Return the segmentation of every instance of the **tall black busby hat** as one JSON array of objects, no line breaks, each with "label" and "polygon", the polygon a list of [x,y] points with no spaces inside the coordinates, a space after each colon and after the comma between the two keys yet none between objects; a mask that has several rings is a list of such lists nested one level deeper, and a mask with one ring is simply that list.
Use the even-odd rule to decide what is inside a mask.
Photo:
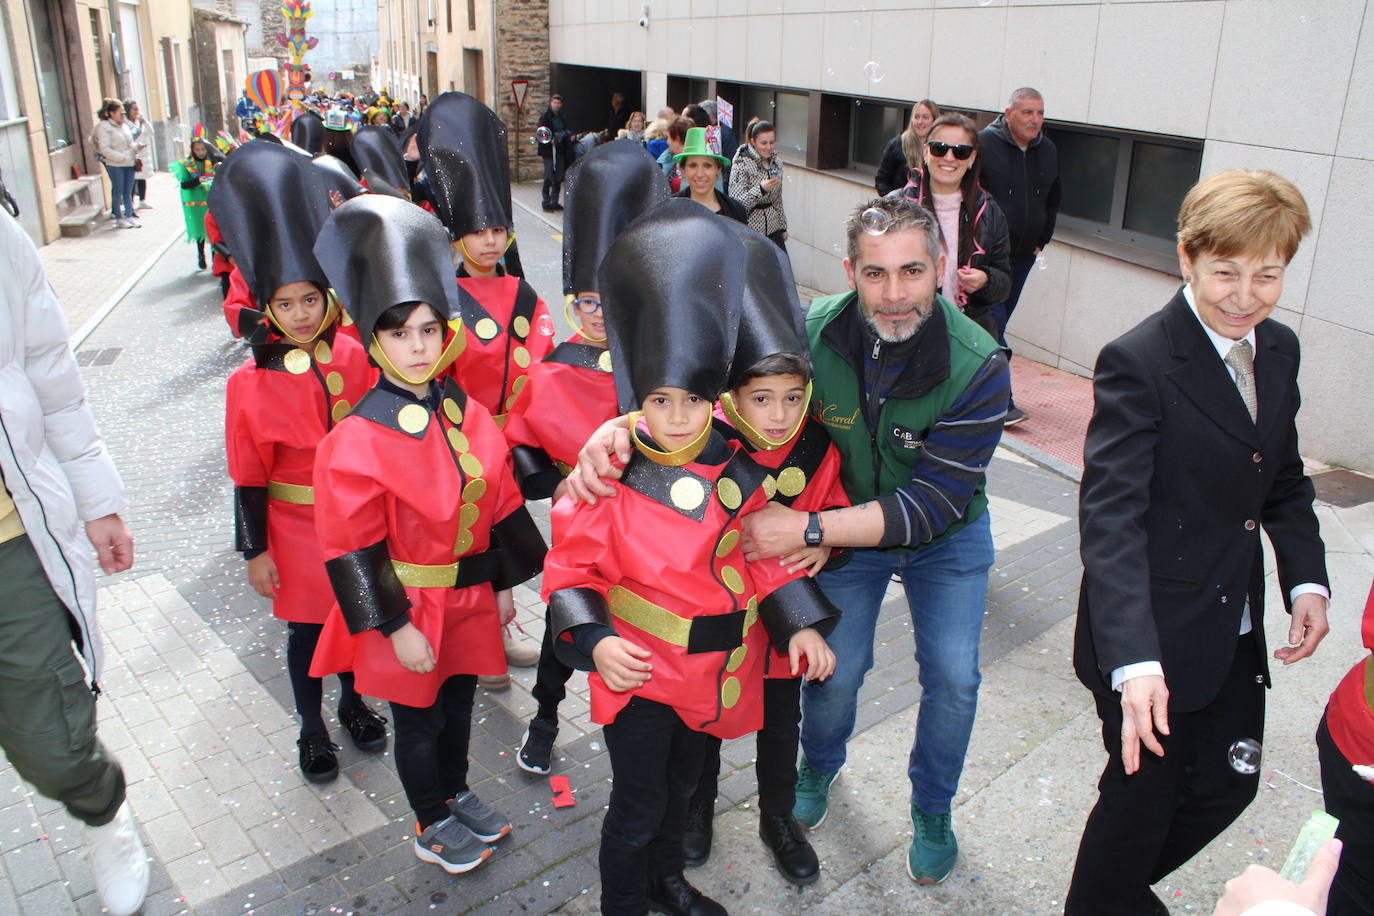
[{"label": "tall black busby hat", "polygon": [[621,139],[597,147],[580,160],[570,173],[564,217],[564,250],[563,273],[565,294],[599,290],[596,271],[615,237],[628,225],[671,194],[671,189],[659,165],[640,143],[627,139]]},{"label": "tall black busby hat", "polygon": [[389,194],[409,198],[409,179],[401,149],[395,133],[389,127],[378,125],[365,125],[358,130],[353,139],[351,150],[360,175],[372,192]]},{"label": "tall black busby hat", "polygon": [[327,289],[329,283],[311,248],[329,213],[329,202],[319,169],[307,158],[278,144],[254,139],[235,151],[219,168],[209,195],[209,206],[257,306],[264,308],[279,287],[298,281],[314,282]]},{"label": "tall black busby hat", "polygon": [[342,160],[330,154],[320,154],[311,160],[315,169],[320,173],[327,196],[330,192],[337,192],[345,200],[364,194],[367,190],[358,180],[352,169]]},{"label": "tall black busby hat", "polygon": [[422,115],[418,132],[418,143],[422,165],[428,178],[430,196],[439,217],[454,239],[491,226],[513,227],[510,181],[505,126],[493,111],[472,96],[452,91],[439,95]]},{"label": "tall black busby hat", "polygon": [[323,150],[325,135],[325,128],[323,120],[318,114],[312,111],[304,111],[293,118],[290,129],[290,141],[313,156]]},{"label": "tall black busby hat", "polygon": [[765,236],[741,223],[728,221],[729,226],[745,246],[746,256],[745,288],[742,303],[741,318],[727,387],[733,389],[739,385],[745,373],[761,360],[781,354],[792,354],[807,358],[808,351],[800,303],[789,261],[783,250]]},{"label": "tall black busby hat", "polygon": [[458,315],[458,292],[447,233],[435,216],[401,199],[385,195],[369,194],[351,199],[333,211],[318,236],[314,250],[345,311],[353,319],[365,344],[371,342],[380,315],[397,304],[417,301],[428,303],[447,319]]},{"label": "tall black busby hat", "polygon": [[638,408],[647,394],[660,386],[678,387],[713,401],[724,388],[740,320],[746,255],[744,247],[723,217],[688,199],[668,199],[622,231],[609,248],[600,268],[599,282],[621,410]]}]

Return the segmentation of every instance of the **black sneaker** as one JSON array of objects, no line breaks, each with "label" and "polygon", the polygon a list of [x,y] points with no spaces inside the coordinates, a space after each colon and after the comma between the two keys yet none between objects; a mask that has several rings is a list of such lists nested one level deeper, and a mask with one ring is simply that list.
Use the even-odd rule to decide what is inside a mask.
[{"label": "black sneaker", "polygon": [[450,874],[462,874],[475,868],[492,855],[493,850],[480,840],[467,828],[450,816],[421,831],[416,823],[417,835],[414,841],[414,852],[419,860],[437,865]]},{"label": "black sneaker", "polygon": [[299,766],[304,776],[309,782],[324,783],[334,780],[338,774],[338,764],[335,752],[341,749],[331,742],[327,734],[315,733],[298,738]]},{"label": "black sneaker", "polygon": [[1027,419],[1027,414],[1021,409],[1014,405],[1009,405],[1004,422],[1004,426],[1012,426],[1020,423]]},{"label": "black sneaker", "polygon": [[356,706],[348,709],[339,710],[338,715],[340,721],[349,733],[354,746],[360,750],[371,752],[385,748],[387,743],[387,718],[377,713],[365,704],[360,703]]},{"label": "black sneaker", "polygon": [[554,743],[558,730],[557,724],[540,718],[535,718],[530,723],[521,740],[517,755],[517,763],[520,768],[528,772],[540,775],[547,775],[551,769],[551,757]]},{"label": "black sneaker", "polygon": [[713,825],[714,801],[703,804],[693,800],[689,805],[683,837],[684,864],[689,867],[699,867],[709,859],[713,838]]}]

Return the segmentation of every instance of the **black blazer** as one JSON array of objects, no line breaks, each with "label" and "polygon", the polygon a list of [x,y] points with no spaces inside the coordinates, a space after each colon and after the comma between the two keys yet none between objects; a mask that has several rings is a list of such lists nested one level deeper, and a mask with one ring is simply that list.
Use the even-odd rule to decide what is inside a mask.
[{"label": "black blazer", "polygon": [[1232,664],[1244,602],[1248,597],[1267,685],[1263,627],[1263,569],[1260,527],[1268,533],[1274,546],[1285,607],[1292,587],[1306,582],[1328,585],[1323,546],[1313,508],[1314,490],[1299,458],[1297,430],[1299,345],[1293,330],[1271,319],[1257,325],[1255,367],[1259,423],[1252,422],[1233,380],[1180,290],[1166,307],[1101,350],[1094,375],[1095,405],[1085,444],[1085,467],[1080,490],[1081,554],[1084,568],[1074,648],[1075,671],[1092,691],[1109,695],[1111,671],[1130,662],[1160,660],[1174,711],[1196,711],[1214,700]]}]

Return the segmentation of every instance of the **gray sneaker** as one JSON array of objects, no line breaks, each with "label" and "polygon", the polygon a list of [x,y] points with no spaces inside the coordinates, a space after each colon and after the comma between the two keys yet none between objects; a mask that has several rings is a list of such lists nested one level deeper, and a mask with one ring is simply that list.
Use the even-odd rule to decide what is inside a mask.
[{"label": "gray sneaker", "polygon": [[475,868],[494,852],[469,830],[451,816],[431,825],[416,837],[414,844],[415,854],[420,860],[437,865],[450,874],[462,874]]},{"label": "gray sneaker", "polygon": [[467,828],[480,840],[486,843],[493,843],[509,834],[512,828],[510,822],[502,815],[496,812],[478,798],[471,790],[467,790],[447,802],[454,819]]}]

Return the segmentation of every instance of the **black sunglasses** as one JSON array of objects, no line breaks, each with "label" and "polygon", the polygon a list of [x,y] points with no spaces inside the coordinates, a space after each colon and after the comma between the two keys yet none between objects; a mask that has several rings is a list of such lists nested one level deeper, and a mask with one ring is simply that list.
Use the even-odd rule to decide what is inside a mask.
[{"label": "black sunglasses", "polygon": [[957,160],[968,160],[975,150],[971,145],[965,144],[954,145],[939,141],[928,141],[927,147],[934,158],[942,158],[952,151]]}]

